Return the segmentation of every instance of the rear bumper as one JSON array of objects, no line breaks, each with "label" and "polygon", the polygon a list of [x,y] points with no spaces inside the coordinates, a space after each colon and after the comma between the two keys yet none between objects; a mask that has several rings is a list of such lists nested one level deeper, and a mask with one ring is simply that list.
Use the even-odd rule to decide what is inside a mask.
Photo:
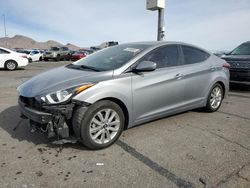
[{"label": "rear bumper", "polygon": [[56,58],[56,55],[50,54],[45,54],[44,53],[43,58],[52,59]]},{"label": "rear bumper", "polygon": [[28,60],[27,58],[21,58],[19,62],[18,60],[18,66],[21,67],[27,66],[29,61]]},{"label": "rear bumper", "polygon": [[19,104],[19,108],[22,115],[23,115],[29,119],[40,124],[46,124],[53,120],[53,115],[51,113],[47,113],[36,110],[28,107],[19,99],[18,104]]}]

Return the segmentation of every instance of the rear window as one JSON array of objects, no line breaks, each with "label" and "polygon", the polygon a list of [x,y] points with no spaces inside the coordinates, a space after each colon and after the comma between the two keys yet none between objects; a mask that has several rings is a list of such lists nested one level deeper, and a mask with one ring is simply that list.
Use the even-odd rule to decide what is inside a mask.
[{"label": "rear window", "polygon": [[67,51],[69,49],[66,47],[62,47],[60,48],[64,51]]},{"label": "rear window", "polygon": [[8,54],[11,53],[5,50],[1,49],[0,49],[0,54]]},{"label": "rear window", "polygon": [[51,47],[50,50],[53,51],[59,51],[59,48],[57,47]]},{"label": "rear window", "polygon": [[210,55],[208,53],[196,48],[187,46],[182,46],[183,53],[184,57],[184,64],[192,64],[202,62],[206,60]]}]

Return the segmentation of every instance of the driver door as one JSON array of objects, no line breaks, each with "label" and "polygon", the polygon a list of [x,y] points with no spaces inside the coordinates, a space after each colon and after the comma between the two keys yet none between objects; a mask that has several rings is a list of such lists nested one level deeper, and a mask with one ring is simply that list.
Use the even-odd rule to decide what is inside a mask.
[{"label": "driver door", "polygon": [[180,61],[179,48],[177,45],[167,45],[158,48],[150,52],[143,57],[139,62],[146,61],[150,61],[155,62],[157,66],[156,70],[149,72],[145,72],[138,74],[132,74],[133,108],[134,119],[135,124],[140,123],[176,110],[185,103],[183,96],[185,92],[185,82],[181,76],[182,74],[179,70]]}]

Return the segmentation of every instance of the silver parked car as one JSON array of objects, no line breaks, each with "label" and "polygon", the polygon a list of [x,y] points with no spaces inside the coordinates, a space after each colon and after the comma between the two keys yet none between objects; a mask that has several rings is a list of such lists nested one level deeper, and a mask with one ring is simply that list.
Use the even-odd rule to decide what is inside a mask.
[{"label": "silver parked car", "polygon": [[36,127],[49,135],[49,137],[55,136],[58,138],[68,138],[71,132],[87,147],[93,149],[98,149],[107,147],[114,143],[119,137],[124,129],[140,124],[170,115],[197,108],[204,107],[207,111],[212,112],[216,111],[220,106],[229,89],[229,65],[225,61],[206,51],[188,44],[172,42],[142,42],[136,43],[124,44],[108,48],[100,51],[69,65],[53,69],[36,76],[19,86],[18,91],[20,95],[19,100],[19,106],[23,118],[28,118],[32,127]]}]

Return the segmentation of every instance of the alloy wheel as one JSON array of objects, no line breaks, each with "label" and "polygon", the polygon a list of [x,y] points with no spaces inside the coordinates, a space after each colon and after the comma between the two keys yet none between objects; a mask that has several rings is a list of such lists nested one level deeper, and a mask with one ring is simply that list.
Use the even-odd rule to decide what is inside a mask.
[{"label": "alloy wheel", "polygon": [[217,87],[214,87],[211,93],[210,100],[210,104],[213,109],[217,109],[220,105],[222,100],[222,91],[220,87],[216,86]]},{"label": "alloy wheel", "polygon": [[15,62],[11,61],[9,61],[6,66],[8,70],[13,70],[17,67],[16,66]]},{"label": "alloy wheel", "polygon": [[90,122],[89,133],[91,138],[95,143],[100,144],[104,144],[108,143],[114,139],[118,132],[121,124],[120,122],[120,118],[118,114],[115,110],[111,109],[102,109],[95,114]]}]

